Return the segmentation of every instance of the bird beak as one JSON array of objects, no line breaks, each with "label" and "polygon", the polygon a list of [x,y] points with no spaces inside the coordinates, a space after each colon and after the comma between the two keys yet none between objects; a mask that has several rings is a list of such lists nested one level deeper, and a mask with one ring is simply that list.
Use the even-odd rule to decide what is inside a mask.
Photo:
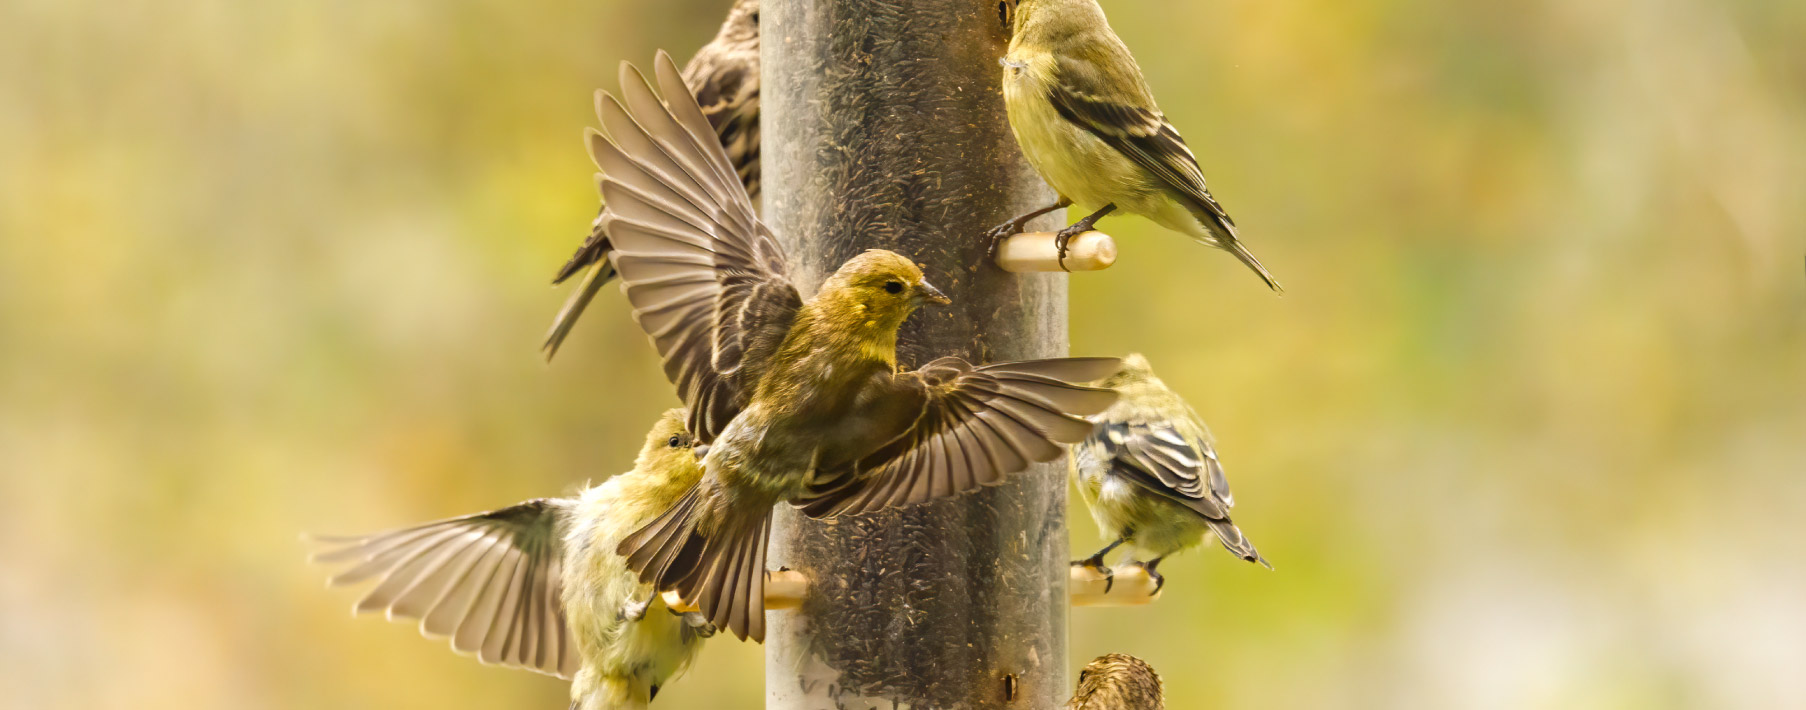
[{"label": "bird beak", "polygon": [[708,444],[699,444],[701,443],[693,445],[693,454],[698,461],[703,460],[706,456],[710,448]]},{"label": "bird beak", "polygon": [[936,305],[948,305],[952,300],[939,290],[924,280],[915,289],[914,301],[919,305],[929,304]]}]

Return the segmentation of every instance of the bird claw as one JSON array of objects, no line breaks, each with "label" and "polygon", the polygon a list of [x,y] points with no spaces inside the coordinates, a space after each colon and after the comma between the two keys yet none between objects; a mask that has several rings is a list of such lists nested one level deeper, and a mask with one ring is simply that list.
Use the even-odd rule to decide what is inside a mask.
[{"label": "bird claw", "polygon": [[1148,595],[1151,597],[1159,594],[1164,585],[1165,580],[1164,576],[1158,573],[1152,565],[1139,561],[1133,561],[1131,564],[1141,567],[1146,573],[1155,583],[1154,588]]},{"label": "bird claw", "polygon": [[651,599],[637,602],[630,601],[624,604],[622,608],[617,612],[617,620],[633,622],[637,622],[643,619],[651,603]]},{"label": "bird claw", "polygon": [[681,615],[684,624],[700,638],[710,638],[718,632],[717,627],[699,612],[686,612]]},{"label": "bird claw", "polygon": [[1071,566],[1091,569],[1102,575],[1105,584],[1103,593],[1108,594],[1113,587],[1114,575],[1113,570],[1102,561],[1101,557],[1093,557],[1087,559],[1072,561]]},{"label": "bird claw", "polygon": [[999,246],[1004,239],[1021,232],[1025,224],[1019,220],[1012,220],[991,228],[985,233],[990,245],[987,251],[987,258],[994,259]]},{"label": "bird claw", "polygon": [[1065,269],[1064,260],[1068,254],[1068,245],[1072,238],[1084,232],[1089,230],[1089,226],[1081,227],[1077,225],[1072,225],[1055,233],[1055,244],[1057,251],[1057,260],[1062,268]]}]

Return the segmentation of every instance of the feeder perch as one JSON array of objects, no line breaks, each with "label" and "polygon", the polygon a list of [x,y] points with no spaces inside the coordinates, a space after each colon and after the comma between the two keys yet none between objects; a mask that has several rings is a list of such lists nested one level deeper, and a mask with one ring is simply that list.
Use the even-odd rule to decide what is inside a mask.
[{"label": "feeder perch", "polygon": [[996,246],[995,261],[1002,270],[1016,273],[1096,271],[1108,268],[1116,261],[1117,248],[1113,239],[1107,234],[1096,231],[1088,231],[1076,235],[1068,241],[1066,254],[1063,259],[1058,255],[1055,232],[1035,232],[1015,234],[1005,238]]},{"label": "feeder perch", "polygon": [[[1093,568],[1076,566],[1071,568],[1069,583],[1070,605],[1077,607],[1137,606],[1151,603],[1160,597],[1153,580],[1140,565],[1123,565],[1113,569],[1113,580],[1106,591],[1105,577]],[[802,573],[794,570],[767,571],[765,590],[765,609],[770,610],[788,610],[800,607],[807,593],[808,581]],[[684,602],[675,591],[667,591],[661,596],[667,607],[676,612],[684,613],[698,610],[695,605]]]}]

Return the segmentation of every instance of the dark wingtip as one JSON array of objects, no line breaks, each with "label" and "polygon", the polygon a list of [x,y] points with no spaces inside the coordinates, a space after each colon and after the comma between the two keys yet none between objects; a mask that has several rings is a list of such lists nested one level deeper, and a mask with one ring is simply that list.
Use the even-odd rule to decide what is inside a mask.
[{"label": "dark wingtip", "polygon": [[1236,258],[1249,268],[1254,271],[1273,292],[1283,295],[1284,289],[1258,259],[1238,240],[1231,239],[1225,246]]}]

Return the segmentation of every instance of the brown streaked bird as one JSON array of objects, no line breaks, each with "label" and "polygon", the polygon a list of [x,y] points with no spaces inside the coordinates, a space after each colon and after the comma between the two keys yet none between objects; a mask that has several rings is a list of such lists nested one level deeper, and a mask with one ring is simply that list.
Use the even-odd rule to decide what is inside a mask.
[{"label": "brown streaked bird", "polygon": [[1093,428],[1081,417],[1104,411],[1116,398],[1109,390],[1070,384],[1102,378],[1119,366],[1116,358],[1069,358],[976,366],[947,356],[913,371],[900,371],[896,359],[898,328],[918,306],[949,303],[912,261],[889,251],[870,250],[846,262],[806,302],[789,279],[785,254],[762,221],[669,56],[661,52],[655,65],[658,91],[631,65],[622,66],[622,99],[605,96],[601,113],[607,139],[597,151],[604,173],[604,228],[615,244],[614,260],[637,321],[650,336],[690,413],[690,428],[709,446],[703,480],[665,515],[634,534],[618,548],[642,578],[697,604],[709,620],[741,637],[762,640],[765,555],[772,505],[788,501],[817,518],[874,511],[969,492],[1062,454],[1060,443],[1081,441]]},{"label": "brown streaked bird", "polygon": [[[756,202],[760,191],[759,61],[759,0],[737,0],[715,38],[699,50],[684,68],[683,75],[746,189]],[[554,286],[587,269],[587,273],[561,308],[541,347],[544,357],[550,361],[597,292],[617,275],[607,256],[612,248],[598,215],[586,240],[553,278]],[[594,158],[594,144],[599,138],[593,130],[586,132],[586,144]],[[601,175],[596,176],[599,192]]]},{"label": "brown streaked bird", "polygon": [[419,619],[422,634],[431,638],[449,637],[455,651],[475,654],[480,662],[522,668],[571,680],[572,710],[623,710],[646,707],[660,687],[688,666],[713,627],[698,614],[669,614],[650,586],[641,582],[614,549],[626,535],[663,512],[698,481],[702,472],[681,408],[667,411],[649,432],[632,471],[618,475],[571,498],[536,499],[505,508],[362,537],[320,539],[337,547],[314,556],[316,561],[349,567],[329,581],[334,586],[380,580],[354,607],[354,612],[382,611],[391,619]]},{"label": "brown streaked bird", "polygon": [[1112,653],[1095,658],[1081,671],[1075,693],[1067,705],[1067,710],[1165,710],[1162,680],[1151,666],[1139,658],[1125,654]]},{"label": "brown streaked bird", "polygon": [[1212,535],[1231,553],[1244,560],[1272,568],[1229,517],[1235,501],[1205,425],[1188,404],[1155,375],[1145,357],[1134,352],[1123,359],[1121,369],[1098,384],[1118,392],[1119,400],[1103,413],[1091,418],[1098,428],[1076,449],[1070,465],[1075,482],[1105,537],[1114,541],[1089,558],[1072,563],[1111,574],[1103,558],[1125,542],[1135,551],[1159,591],[1165,582],[1156,567],[1167,556],[1199,545]]}]

